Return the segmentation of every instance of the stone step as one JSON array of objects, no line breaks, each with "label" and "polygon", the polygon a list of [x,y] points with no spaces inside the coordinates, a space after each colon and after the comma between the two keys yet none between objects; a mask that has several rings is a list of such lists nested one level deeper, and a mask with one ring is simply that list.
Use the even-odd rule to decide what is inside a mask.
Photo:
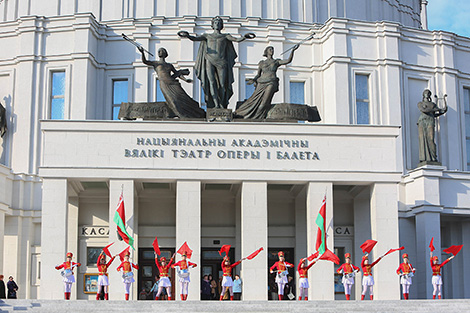
[{"label": "stone step", "polygon": [[188,301],[184,302],[178,301],[100,301],[78,300],[74,301],[54,300],[0,300],[0,312],[27,312],[70,313],[77,312],[81,313],[104,312],[124,312],[128,313],[139,312],[237,312],[269,313],[278,312],[353,312],[470,312],[470,300],[453,299],[451,300],[423,300],[393,301],[385,300],[363,301],[231,301]]}]

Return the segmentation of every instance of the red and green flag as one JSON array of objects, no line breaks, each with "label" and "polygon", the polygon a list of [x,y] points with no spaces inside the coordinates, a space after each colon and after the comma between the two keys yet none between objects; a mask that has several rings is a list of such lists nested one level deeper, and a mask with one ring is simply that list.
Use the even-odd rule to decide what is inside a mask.
[{"label": "red and green flag", "polygon": [[326,195],[325,195],[318,215],[316,219],[316,224],[318,227],[316,245],[316,249],[320,255],[323,255],[327,249],[326,242]]},{"label": "red and green flag", "polygon": [[121,193],[118,204],[114,217],[114,221],[117,225],[117,231],[120,237],[129,245],[135,250],[133,246],[134,240],[129,234],[126,230],[126,225],[125,212],[123,196],[122,191]]}]

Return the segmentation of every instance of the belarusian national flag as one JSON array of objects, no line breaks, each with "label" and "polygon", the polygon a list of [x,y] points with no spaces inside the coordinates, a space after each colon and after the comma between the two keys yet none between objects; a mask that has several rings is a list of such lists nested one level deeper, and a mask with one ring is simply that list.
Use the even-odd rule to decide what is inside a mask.
[{"label": "belarusian national flag", "polygon": [[316,219],[316,224],[318,227],[316,245],[316,249],[319,253],[320,255],[324,254],[327,248],[326,245],[326,195],[325,195],[318,215]]},{"label": "belarusian national flag", "polygon": [[119,200],[119,201],[114,217],[114,221],[117,225],[117,229],[118,233],[127,244],[128,244],[135,250],[133,246],[134,239],[132,238],[126,230],[126,225],[124,202],[123,198],[123,194],[121,193]]}]

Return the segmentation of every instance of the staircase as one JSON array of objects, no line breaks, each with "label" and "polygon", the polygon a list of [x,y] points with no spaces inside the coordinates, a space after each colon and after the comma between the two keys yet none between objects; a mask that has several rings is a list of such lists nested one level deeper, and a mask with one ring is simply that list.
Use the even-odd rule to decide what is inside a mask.
[{"label": "staircase", "polygon": [[231,301],[189,301],[183,302],[177,301],[100,301],[78,300],[74,301],[54,300],[0,300],[0,312],[15,312],[28,312],[69,313],[78,312],[83,313],[106,312],[124,312],[128,313],[141,312],[248,312],[284,313],[291,312],[366,312],[470,312],[470,300],[424,300],[392,301],[381,300],[367,301]]}]

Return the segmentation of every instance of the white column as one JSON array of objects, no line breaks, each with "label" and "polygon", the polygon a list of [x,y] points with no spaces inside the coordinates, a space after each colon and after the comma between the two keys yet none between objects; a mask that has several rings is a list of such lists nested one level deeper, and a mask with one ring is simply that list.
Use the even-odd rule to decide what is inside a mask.
[{"label": "white column", "polygon": [[[362,259],[362,251],[360,245],[366,241],[366,240],[371,239],[370,210],[370,192],[369,188],[366,188],[358,194],[354,199],[354,239],[353,264],[359,267],[361,263]],[[362,270],[360,274],[356,276],[354,285],[355,291],[351,293],[355,294],[355,299],[360,299],[362,291]]]},{"label": "white column", "polygon": [[[72,252],[78,261],[78,197],[69,197],[68,205],[67,240],[67,252]],[[85,271],[79,268],[76,271],[76,279],[77,283],[72,285],[72,290],[71,299],[73,300],[77,299],[77,294],[78,277],[82,275]]]},{"label": "white column", "polygon": [[[470,222],[462,222],[462,244],[467,247],[470,245]],[[463,289],[463,298],[470,298],[470,284],[466,283],[466,285],[464,282]],[[469,260],[470,258],[470,249],[466,248],[467,249],[462,249],[460,253],[463,255],[459,257],[463,260]],[[467,278],[465,277],[470,277],[470,270],[469,266],[462,266],[463,272],[463,273],[462,277]]]},{"label": "white column", "polygon": [[[175,251],[186,241],[188,245],[193,251],[190,261],[198,265],[195,269],[190,269],[191,281],[188,292],[188,300],[200,300],[200,295],[201,265],[200,261],[201,257],[200,253],[201,249],[201,181],[177,181],[176,188],[176,244]],[[181,287],[179,283],[176,283],[176,291],[174,297],[178,300],[180,299]]]},{"label": "white column", "polygon": [[[315,249],[318,227],[316,224],[316,219],[320,210],[323,199],[326,193],[326,225],[327,247],[330,251],[334,252],[334,240],[333,217],[333,187],[332,183],[316,183],[310,182],[307,187],[306,222],[307,220],[307,254],[310,255],[316,251]],[[334,263],[329,261],[320,261],[309,270],[309,284],[312,288],[309,288],[309,299],[316,300],[334,300]]]},{"label": "white column", "polygon": [[[235,260],[238,260],[242,258],[241,249],[241,188],[240,188],[237,193],[235,200]],[[235,273],[239,273],[241,268],[237,266],[235,269]]]},{"label": "white column", "polygon": [[[306,188],[303,188],[300,193],[296,196],[295,201],[295,254],[294,265],[298,266],[299,259],[307,256],[307,241],[306,208]],[[297,291],[296,295],[300,295],[299,290],[299,285],[298,281],[299,279],[299,275],[297,270],[295,270],[295,279]]]},{"label": "white column", "polygon": [[267,262],[268,238],[268,220],[267,197],[267,182],[243,182],[241,196],[241,230],[242,256],[245,257],[261,247],[265,250],[253,259],[242,262],[241,266],[242,292],[244,300],[267,300],[267,287],[268,283]]},{"label": "white column", "polygon": [[4,253],[4,246],[5,226],[5,212],[1,210],[0,211],[0,273],[5,273],[6,268],[4,268],[4,262],[3,260],[7,257]]},{"label": "white column", "polygon": [[[390,249],[399,247],[398,222],[398,187],[396,183],[377,183],[371,186],[370,195],[371,235],[372,239],[377,240],[378,244],[374,249],[371,261],[373,261],[378,257]],[[382,259],[374,268],[373,274],[375,282],[374,291],[374,299],[385,300],[396,300],[400,299],[400,288],[398,279],[395,271],[398,267],[400,254],[396,252]]]},{"label": "white column", "polygon": [[441,256],[440,212],[423,212],[415,215],[416,225],[417,253],[417,265],[415,266],[417,269],[414,281],[414,286],[418,291],[418,298],[423,299],[428,299],[432,298],[432,272],[430,269],[430,254],[429,243],[434,236],[434,240],[433,244],[436,249],[433,253],[439,257]]},{"label": "white column", "polygon": [[[115,242],[110,248],[113,253],[119,253],[129,246],[123,241],[119,241],[117,238],[117,228],[116,224],[113,220],[119,200],[122,189],[123,194],[126,222],[126,229],[130,236],[134,237],[135,224],[137,224],[134,213],[134,180],[110,180],[109,187],[110,196],[109,197],[109,243]],[[125,292],[121,274],[122,272],[115,271],[120,264],[119,256],[112,264],[108,270],[109,274],[110,291],[109,296],[110,300],[123,300]],[[130,261],[134,263],[138,263],[138,254],[137,243],[134,242],[135,251],[131,249]],[[135,285],[131,290],[129,300],[137,300],[138,296],[138,293],[133,292],[135,289]],[[133,285],[137,284],[137,271],[134,270],[134,276],[136,281]]]},{"label": "white column", "polygon": [[[68,196],[67,179],[54,179],[44,178],[43,183],[42,204],[41,247],[41,282],[40,291],[41,299],[64,299],[64,287],[62,282],[62,278],[57,270],[55,270],[55,266],[64,262],[67,245],[67,224]],[[74,255],[75,262],[78,255]]]}]

